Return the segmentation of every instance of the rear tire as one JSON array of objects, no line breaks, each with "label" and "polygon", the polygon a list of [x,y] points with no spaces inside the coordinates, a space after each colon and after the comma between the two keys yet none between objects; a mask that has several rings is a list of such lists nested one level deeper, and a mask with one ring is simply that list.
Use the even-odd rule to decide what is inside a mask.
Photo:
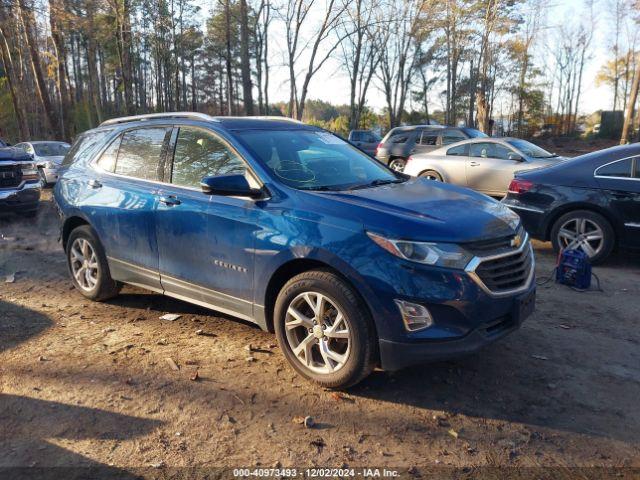
[{"label": "rear tire", "polygon": [[298,275],[287,282],[278,295],[274,311],[274,320],[277,339],[286,359],[294,370],[302,376],[326,388],[342,389],[354,385],[369,375],[375,366],[377,355],[377,340],[374,326],[367,308],[354,290],[341,277],[327,270],[312,270]]},{"label": "rear tire", "polygon": [[550,235],[553,247],[556,252],[565,249],[577,249],[581,250],[589,255],[590,263],[595,264],[604,261],[611,253],[615,244],[615,233],[607,219],[598,213],[586,210],[576,210],[563,215],[554,222]]},{"label": "rear tire", "polygon": [[421,173],[420,173],[419,177],[427,179],[434,181],[443,182],[443,179],[441,175],[437,172],[433,170],[427,170]]},{"label": "rear tire", "polygon": [[95,301],[105,301],[118,295],[122,287],[120,283],[112,279],[104,250],[94,230],[88,224],[75,228],[70,234],[66,245],[67,265],[73,283],[77,290],[85,297]]},{"label": "rear tire", "polygon": [[391,159],[388,166],[391,169],[398,172],[403,172],[404,169],[406,165],[406,160],[402,158],[395,158]]}]

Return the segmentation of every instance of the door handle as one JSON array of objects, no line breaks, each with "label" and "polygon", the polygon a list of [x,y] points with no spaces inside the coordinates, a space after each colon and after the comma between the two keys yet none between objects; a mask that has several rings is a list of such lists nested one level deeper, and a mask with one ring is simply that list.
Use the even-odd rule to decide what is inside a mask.
[{"label": "door handle", "polygon": [[94,189],[98,189],[102,187],[102,185],[98,180],[92,179],[88,181],[89,188],[90,187]]},{"label": "door handle", "polygon": [[473,161],[471,161],[470,164],[470,166],[480,166],[480,163]]},{"label": "door handle", "polygon": [[164,204],[168,206],[176,206],[181,204],[181,201],[174,196],[162,196],[159,198],[159,202]]}]

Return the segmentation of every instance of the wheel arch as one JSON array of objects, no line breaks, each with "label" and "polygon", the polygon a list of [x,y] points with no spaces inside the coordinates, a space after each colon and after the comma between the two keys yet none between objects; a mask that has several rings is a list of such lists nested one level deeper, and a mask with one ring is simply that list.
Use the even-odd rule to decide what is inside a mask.
[{"label": "wheel arch", "polygon": [[558,219],[565,214],[580,210],[589,211],[601,215],[608,221],[612,228],[614,233],[614,245],[617,245],[619,230],[618,223],[615,217],[608,211],[604,208],[590,203],[573,203],[571,204],[563,205],[555,209],[547,218],[544,230],[544,240],[548,241],[551,240],[551,230]]},{"label": "wheel arch", "polygon": [[68,238],[73,230],[83,225],[91,225],[84,217],[78,215],[74,215],[65,219],[62,229],[61,234],[62,245],[64,250],[66,251]]},{"label": "wheel arch", "polygon": [[284,285],[293,277],[307,271],[320,269],[329,271],[339,277],[350,286],[363,304],[367,309],[372,322],[376,338],[378,338],[377,326],[375,322],[371,305],[368,303],[365,297],[352,280],[344,273],[344,269],[339,269],[332,265],[324,261],[313,258],[295,258],[289,260],[278,267],[271,276],[267,285],[264,296],[265,316],[267,330],[271,332],[275,332],[274,321],[274,313],[275,305],[278,294]]}]

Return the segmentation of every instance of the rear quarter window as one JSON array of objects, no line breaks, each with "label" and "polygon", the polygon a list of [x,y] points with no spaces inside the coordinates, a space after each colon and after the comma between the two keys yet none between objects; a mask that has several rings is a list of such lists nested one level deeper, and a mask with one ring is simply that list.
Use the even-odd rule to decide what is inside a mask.
[{"label": "rear quarter window", "polygon": [[627,158],[628,159],[619,160],[602,166],[598,168],[595,172],[596,176],[606,177],[627,178],[631,178],[632,174],[632,167],[633,159]]},{"label": "rear quarter window", "polygon": [[67,167],[74,163],[87,159],[102,143],[108,136],[112,130],[101,130],[97,131],[88,131],[78,136],[65,156],[61,167]]}]

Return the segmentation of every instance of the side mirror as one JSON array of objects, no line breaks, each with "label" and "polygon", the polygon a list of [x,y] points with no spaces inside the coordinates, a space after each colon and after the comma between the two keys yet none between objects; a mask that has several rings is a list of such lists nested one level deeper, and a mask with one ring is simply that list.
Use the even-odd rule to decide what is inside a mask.
[{"label": "side mirror", "polygon": [[519,155],[515,153],[509,153],[507,158],[510,160],[521,162],[525,160]]},{"label": "side mirror", "polygon": [[235,196],[255,198],[261,198],[264,194],[261,189],[256,189],[251,187],[243,174],[231,174],[229,175],[211,176],[203,178],[200,184],[202,189],[203,193],[212,195]]}]

